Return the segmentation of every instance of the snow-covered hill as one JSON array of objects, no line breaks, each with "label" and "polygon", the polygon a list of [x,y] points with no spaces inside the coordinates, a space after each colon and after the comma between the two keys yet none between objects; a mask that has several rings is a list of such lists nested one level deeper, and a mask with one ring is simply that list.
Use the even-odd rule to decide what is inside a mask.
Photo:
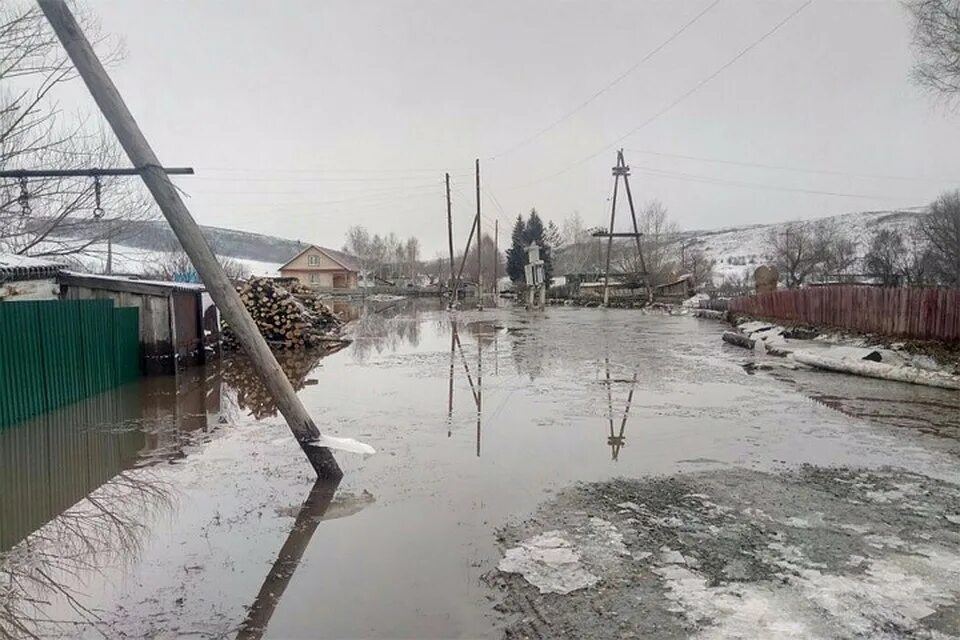
[{"label": "snow-covered hill", "polygon": [[[728,277],[741,277],[752,272],[757,266],[770,260],[769,241],[771,233],[784,233],[790,225],[790,221],[759,225],[753,225],[712,230],[685,232],[676,243],[679,253],[679,243],[683,242],[702,251],[707,258],[715,261],[715,277],[719,282]],[[871,237],[880,229],[889,228],[902,231],[914,223],[924,212],[913,210],[900,211],[877,211],[843,214],[821,219],[834,225],[837,231],[856,244],[860,257],[865,253]]]},{"label": "snow-covered hill", "polygon": [[[700,250],[708,260],[714,261],[714,280],[717,285],[730,278],[739,279],[752,274],[756,267],[770,261],[769,240],[772,234],[785,233],[791,221],[749,225],[707,230],[684,231],[669,239],[666,251],[671,258],[679,261],[684,245],[687,252]],[[896,211],[874,211],[843,214],[806,222],[824,222],[831,225],[841,234],[856,244],[859,256],[863,256],[873,235],[881,229],[888,228],[903,231],[924,214],[924,210],[900,210]],[[578,271],[570,255],[576,253],[569,248],[564,248],[554,253],[555,273],[559,275]],[[588,257],[588,263],[581,266],[584,271],[597,270],[597,259],[603,255],[594,242],[579,255]],[[620,239],[620,245],[628,242]]]}]

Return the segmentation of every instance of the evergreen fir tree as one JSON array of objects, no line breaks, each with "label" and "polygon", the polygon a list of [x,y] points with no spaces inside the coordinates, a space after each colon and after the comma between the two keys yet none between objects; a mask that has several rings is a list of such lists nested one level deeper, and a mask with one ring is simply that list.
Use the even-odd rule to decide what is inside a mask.
[{"label": "evergreen fir tree", "polygon": [[551,251],[552,247],[546,236],[546,230],[540,217],[536,210],[532,208],[527,222],[525,232],[525,242],[528,247],[530,243],[536,243],[540,248],[540,257],[544,262],[544,273],[547,286],[551,283],[553,272],[553,268]]},{"label": "evergreen fir tree", "polygon": [[526,239],[526,228],[521,215],[518,215],[512,231],[511,240],[511,245],[506,252],[506,271],[512,282],[521,284],[524,280],[524,267],[526,263],[526,247],[530,244]]}]

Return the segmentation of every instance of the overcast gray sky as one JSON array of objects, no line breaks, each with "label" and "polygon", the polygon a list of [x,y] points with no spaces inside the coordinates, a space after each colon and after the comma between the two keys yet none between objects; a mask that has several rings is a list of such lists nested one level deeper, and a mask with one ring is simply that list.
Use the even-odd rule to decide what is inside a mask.
[{"label": "overcast gray sky", "polygon": [[[637,200],[660,199],[683,228],[703,228],[918,205],[928,202],[960,177],[960,113],[949,113],[910,83],[910,21],[900,2],[884,0],[817,0],[707,83],[701,83],[799,7],[806,0],[721,0],[672,42],[586,106],[539,135],[613,81],[707,7],[714,0],[452,0],[166,1],[98,0],[92,3],[105,31],[123,37],[129,55],[112,75],[164,164],[195,166],[199,175],[177,180],[191,196],[188,205],[199,222],[285,236],[339,248],[349,224],[421,237],[426,258],[445,247],[443,171],[453,173],[455,230],[462,245],[473,209],[473,158],[481,158],[485,225],[499,218],[502,226],[532,207],[558,223],[577,209],[588,225],[606,224],[615,147],[622,145],[634,170],[633,185]],[[783,166],[825,173],[744,166],[729,162]]]}]

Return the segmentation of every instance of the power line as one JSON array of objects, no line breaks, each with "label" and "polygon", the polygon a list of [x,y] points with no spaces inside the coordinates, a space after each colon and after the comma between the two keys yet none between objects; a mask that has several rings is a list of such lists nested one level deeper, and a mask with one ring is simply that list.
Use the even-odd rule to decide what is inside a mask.
[{"label": "power line", "polygon": [[349,177],[345,178],[339,177],[334,178],[314,177],[290,178],[251,177],[241,176],[219,177],[205,176],[196,178],[196,180],[206,182],[276,182],[281,183],[294,182],[321,182],[354,183],[374,183],[389,182],[400,183],[413,182],[426,184],[428,180],[430,184],[436,181],[425,176],[387,177],[379,177],[373,172],[370,177]]},{"label": "power line", "polygon": [[[317,201],[317,203],[330,204],[363,200],[369,198],[383,197],[396,193],[400,197],[422,193],[427,194],[440,189],[441,184],[434,185],[421,185],[404,188],[366,189],[360,193],[350,194],[356,197],[325,201]],[[251,191],[231,190],[198,190],[190,192],[194,195],[261,195],[270,197],[288,195],[310,196],[316,192],[311,190],[288,191],[268,190],[264,189]]]},{"label": "power line", "polygon": [[918,177],[908,177],[838,171],[804,168],[792,166],[770,164],[729,160],[659,152],[636,149],[627,149],[632,152],[661,157],[673,158],[719,164],[804,173],[875,179],[923,182],[941,183],[951,181],[945,178],[941,179]]},{"label": "power line", "polygon": [[[403,173],[418,174],[422,173],[443,174],[446,169],[392,169],[369,166],[365,168],[351,168],[347,169],[341,168],[334,169],[326,168],[272,168],[268,169],[253,167],[196,167],[197,171],[210,172],[270,174],[270,173],[289,174],[325,174],[362,173],[366,174],[375,173]],[[451,176],[457,175],[461,176],[472,175],[472,168],[468,171],[450,172]]]},{"label": "power line", "polygon": [[701,89],[727,69],[732,66],[748,53],[774,34],[813,2],[813,0],[806,0],[804,3],[721,66],[712,73],[695,84],[666,106],[626,133],[589,155],[558,171],[522,185],[518,185],[508,188],[515,189],[522,188],[543,182],[563,174],[580,165],[598,156],[625,139],[654,122]]},{"label": "power line", "polygon": [[708,176],[637,167],[633,167],[634,172],[655,176],[670,178],[723,186],[731,186],[764,190],[792,192],[839,197],[887,201],[894,200],[901,200],[901,198],[874,194],[862,194],[799,188],[787,187],[776,185],[729,180]]},{"label": "power line", "polygon": [[602,95],[611,89],[649,60],[677,38],[719,4],[720,0],[715,0],[638,61],[573,109],[565,114],[555,121],[522,141],[490,157],[491,161],[525,146],[556,127],[586,107]]}]

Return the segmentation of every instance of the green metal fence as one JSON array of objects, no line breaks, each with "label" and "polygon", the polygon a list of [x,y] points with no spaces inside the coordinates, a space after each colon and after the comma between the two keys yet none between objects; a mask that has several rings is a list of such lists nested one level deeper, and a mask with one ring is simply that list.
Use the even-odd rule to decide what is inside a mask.
[{"label": "green metal fence", "polygon": [[0,303],[0,426],[11,424],[71,403],[132,380],[140,375],[138,312],[137,308],[114,308],[112,300],[54,300],[48,301]]}]

